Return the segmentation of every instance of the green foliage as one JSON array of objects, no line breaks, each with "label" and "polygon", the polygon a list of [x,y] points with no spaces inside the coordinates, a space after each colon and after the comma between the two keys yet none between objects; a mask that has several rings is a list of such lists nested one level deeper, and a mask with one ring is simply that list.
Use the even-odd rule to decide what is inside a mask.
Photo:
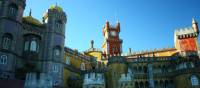
[{"label": "green foliage", "polygon": [[42,23],[38,20],[34,18],[31,16],[26,16],[28,17],[23,17],[23,22],[28,24],[32,24],[38,26],[42,26]]},{"label": "green foliage", "polygon": [[58,6],[53,5],[49,7],[51,8],[49,9],[53,9],[51,10],[55,9],[59,11],[60,12],[64,11],[63,10],[62,8]]}]

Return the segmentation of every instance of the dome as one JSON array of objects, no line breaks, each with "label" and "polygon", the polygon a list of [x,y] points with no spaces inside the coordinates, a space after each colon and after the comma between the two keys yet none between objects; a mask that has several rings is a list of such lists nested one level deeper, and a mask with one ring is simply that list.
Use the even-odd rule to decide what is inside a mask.
[{"label": "dome", "polygon": [[56,10],[60,12],[64,11],[63,10],[62,7],[55,5],[54,5],[50,6],[51,11],[52,10]]},{"label": "dome", "polygon": [[43,24],[38,20],[34,18],[31,16],[25,16],[27,17],[23,17],[23,22],[26,23],[35,25],[40,26]]}]

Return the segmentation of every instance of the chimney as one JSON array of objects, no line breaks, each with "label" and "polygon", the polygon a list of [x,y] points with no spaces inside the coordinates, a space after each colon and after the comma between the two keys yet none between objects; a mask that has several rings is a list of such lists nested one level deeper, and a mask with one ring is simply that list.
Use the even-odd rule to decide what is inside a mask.
[{"label": "chimney", "polygon": [[94,42],[95,41],[91,40],[90,48],[94,48]]},{"label": "chimney", "polygon": [[133,53],[132,52],[132,49],[130,47],[129,49],[129,54]]}]

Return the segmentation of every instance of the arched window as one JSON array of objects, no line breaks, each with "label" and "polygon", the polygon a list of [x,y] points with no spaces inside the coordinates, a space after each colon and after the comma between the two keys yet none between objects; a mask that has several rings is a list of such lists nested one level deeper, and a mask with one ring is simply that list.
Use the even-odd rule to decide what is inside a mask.
[{"label": "arched window", "polygon": [[1,55],[0,60],[0,64],[7,64],[7,56],[5,55]]},{"label": "arched window", "polygon": [[66,64],[69,65],[70,65],[70,58],[68,56],[66,59]]},{"label": "arched window", "polygon": [[11,47],[12,41],[12,35],[8,34],[6,34],[3,36],[2,43],[2,48],[5,49],[9,49]]},{"label": "arched window", "polygon": [[197,76],[196,75],[192,75],[191,78],[191,82],[192,86],[196,86],[199,85],[199,81]]},{"label": "arched window", "polygon": [[12,4],[9,5],[8,12],[8,16],[13,17],[17,17],[18,13],[18,9],[17,5],[12,3]]},{"label": "arched window", "polygon": [[82,62],[81,65],[81,70],[85,70],[85,63]]},{"label": "arched window", "polygon": [[24,51],[28,51],[29,49],[29,41],[25,41],[24,50]]},{"label": "arched window", "polygon": [[30,47],[30,51],[37,51],[37,43],[34,39],[33,41],[31,41]]}]

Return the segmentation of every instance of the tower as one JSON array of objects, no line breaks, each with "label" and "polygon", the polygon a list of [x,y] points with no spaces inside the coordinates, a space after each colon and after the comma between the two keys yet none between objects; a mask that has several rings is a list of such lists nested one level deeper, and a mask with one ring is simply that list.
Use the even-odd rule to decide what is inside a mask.
[{"label": "tower", "polygon": [[45,14],[43,18],[43,20],[45,23],[47,28],[45,32],[44,39],[45,43],[44,47],[44,55],[43,60],[44,58],[43,71],[46,73],[50,74],[53,78],[53,86],[60,87],[64,86],[63,85],[63,72],[64,54],[64,42],[65,36],[65,26],[67,19],[65,12],[62,9],[62,8],[56,5],[57,6],[51,6]]},{"label": "tower", "polygon": [[181,54],[181,55],[185,56],[192,55],[197,55],[198,51],[198,35],[199,33],[198,24],[194,19],[193,17],[192,22],[192,27],[184,28],[179,29],[181,30],[176,30],[174,36],[175,43],[175,47]]},{"label": "tower", "polygon": [[1,0],[0,3],[0,11],[1,9],[0,16],[1,16],[6,19],[14,20],[17,21],[21,22],[21,21],[23,14],[26,4],[26,0]]},{"label": "tower", "polygon": [[1,72],[0,74],[1,78],[6,79],[15,79],[15,70],[17,63],[16,65],[17,60],[21,59],[22,51],[22,46],[19,45],[23,45],[23,40],[20,38],[22,38],[23,28],[21,22],[22,24],[22,18],[23,14],[26,4],[26,0],[0,0],[0,42],[1,40],[0,45],[0,68]]},{"label": "tower", "polygon": [[102,45],[103,51],[104,54],[107,55],[113,55],[111,56],[116,55],[120,55],[122,52],[122,41],[119,37],[120,29],[120,24],[118,20],[116,27],[115,25],[115,27],[110,25],[108,21],[107,21],[104,27],[103,26],[103,31],[104,41]]}]

